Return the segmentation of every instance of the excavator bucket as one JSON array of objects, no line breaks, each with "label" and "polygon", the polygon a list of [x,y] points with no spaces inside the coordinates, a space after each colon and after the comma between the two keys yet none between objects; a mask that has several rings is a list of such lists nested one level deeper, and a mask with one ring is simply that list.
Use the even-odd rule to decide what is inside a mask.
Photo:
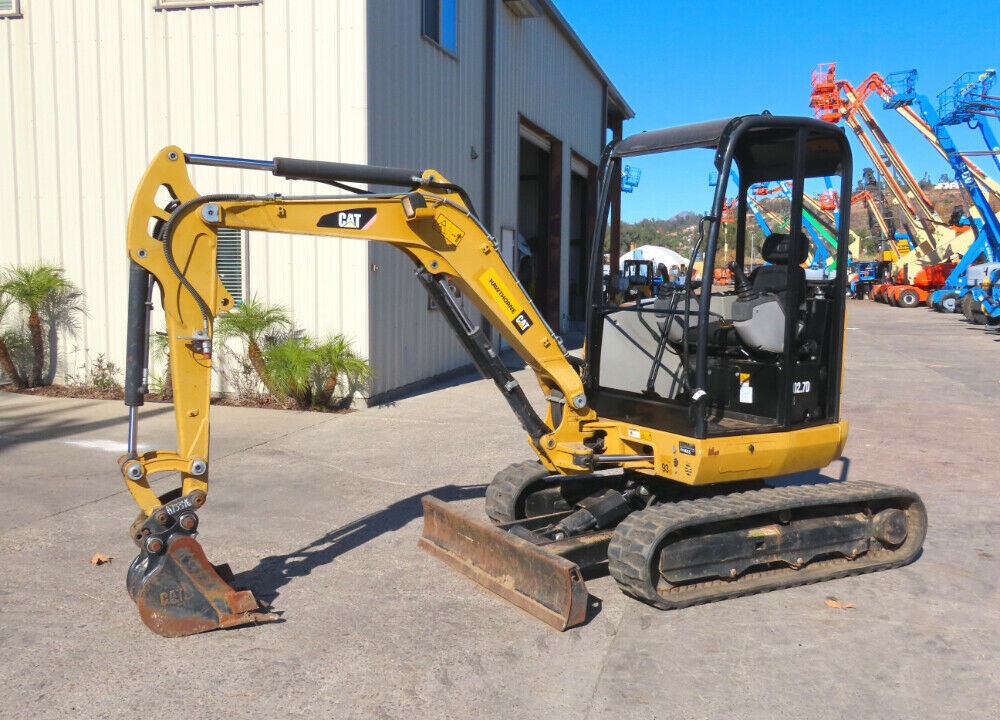
[{"label": "excavator bucket", "polygon": [[228,584],[233,578],[227,565],[213,566],[208,560],[200,544],[193,536],[193,529],[184,529],[179,521],[159,533],[144,535],[140,553],[131,564],[127,577],[127,590],[138,607],[141,619],[151,630],[165,637],[179,637],[216,629],[274,620],[278,617],[267,612],[249,590],[237,591]]},{"label": "excavator bucket", "polygon": [[472,519],[450,510],[441,500],[428,496],[423,498],[424,524],[420,547],[471,579],[558,630],[563,630],[584,623],[589,597],[579,566],[568,559],[502,529]]}]

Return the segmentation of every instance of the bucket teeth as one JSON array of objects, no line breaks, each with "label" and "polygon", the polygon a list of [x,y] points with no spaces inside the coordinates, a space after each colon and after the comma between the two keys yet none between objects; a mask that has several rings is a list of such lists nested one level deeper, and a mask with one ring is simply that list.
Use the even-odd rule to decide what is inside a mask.
[{"label": "bucket teeth", "polygon": [[[193,535],[175,526],[176,531],[148,536],[140,553],[131,564],[127,578],[127,586],[130,596],[136,602],[142,621],[157,634],[168,637],[179,637],[215,629],[276,620],[277,616],[268,612],[249,590],[234,590],[208,560],[202,548]],[[226,573],[228,566],[219,566]]]}]

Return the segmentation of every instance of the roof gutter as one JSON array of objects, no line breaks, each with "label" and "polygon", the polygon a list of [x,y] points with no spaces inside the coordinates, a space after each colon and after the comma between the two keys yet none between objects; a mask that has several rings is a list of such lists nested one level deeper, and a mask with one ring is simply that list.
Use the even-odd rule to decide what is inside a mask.
[{"label": "roof gutter", "polygon": [[603,82],[606,86],[609,104],[608,112],[617,111],[625,121],[635,117],[635,112],[628,104],[572,28],[551,0],[535,0],[575,51]]}]

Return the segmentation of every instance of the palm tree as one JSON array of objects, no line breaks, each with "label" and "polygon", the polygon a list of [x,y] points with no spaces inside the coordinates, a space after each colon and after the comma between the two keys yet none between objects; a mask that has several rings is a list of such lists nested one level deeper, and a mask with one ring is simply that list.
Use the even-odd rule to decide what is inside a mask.
[{"label": "palm tree", "polygon": [[312,407],[314,397],[312,376],[318,363],[317,349],[308,337],[292,335],[280,342],[267,347],[263,354],[272,393],[280,400],[293,399],[300,410],[307,410]]},{"label": "palm tree", "polygon": [[[9,378],[16,388],[21,389],[26,387],[27,383],[18,370],[15,363],[12,358],[9,346],[10,335],[13,334],[9,331],[0,331],[0,369]],[[0,287],[0,324],[8,310],[13,303],[13,299]]]},{"label": "palm tree", "polygon": [[160,360],[164,360],[166,364],[166,368],[162,384],[161,396],[163,400],[169,401],[173,399],[172,382],[172,372],[170,366],[170,360],[169,345],[166,333],[157,332],[150,335],[150,350],[154,359]]},{"label": "palm tree", "polygon": [[248,356],[251,364],[260,379],[268,390],[277,396],[281,395],[280,391],[275,391],[272,387],[264,361],[262,347],[267,336],[281,330],[291,328],[292,322],[287,310],[280,306],[270,306],[254,297],[245,300],[231,312],[220,315],[216,320],[216,330],[223,339],[237,338],[246,343]]},{"label": "palm tree", "polygon": [[59,293],[80,292],[74,284],[63,276],[63,268],[41,264],[31,267],[15,267],[7,270],[5,280],[0,287],[13,301],[21,306],[28,313],[28,324],[33,354],[33,362],[31,372],[27,380],[31,388],[43,385],[43,373],[45,362],[45,346],[42,325],[41,310],[46,301]]},{"label": "palm tree", "polygon": [[40,315],[48,330],[47,335],[49,365],[43,384],[50,385],[55,382],[57,371],[57,361],[60,336],[60,331],[65,331],[70,337],[75,337],[81,328],[78,316],[87,314],[83,291],[70,282],[67,287],[49,295],[40,307]]},{"label": "palm tree", "polygon": [[316,396],[315,404],[322,407],[330,405],[334,393],[342,380],[346,380],[349,395],[356,388],[371,380],[373,373],[372,368],[365,358],[355,352],[351,346],[351,342],[341,333],[329,338],[322,344],[316,347],[316,351],[325,379]]}]

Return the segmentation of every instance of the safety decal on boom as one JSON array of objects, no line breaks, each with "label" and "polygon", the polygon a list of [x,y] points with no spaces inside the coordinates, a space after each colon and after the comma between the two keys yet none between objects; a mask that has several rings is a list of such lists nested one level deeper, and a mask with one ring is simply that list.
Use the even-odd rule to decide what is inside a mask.
[{"label": "safety decal on boom", "polygon": [[376,217],[377,211],[373,208],[358,208],[329,213],[320,217],[316,227],[333,228],[352,230],[362,230],[367,228]]},{"label": "safety decal on boom", "polygon": [[499,306],[518,332],[523,335],[532,326],[533,322],[528,316],[525,310],[516,303],[513,295],[499,275],[492,269],[488,269],[478,276],[478,281],[486,291],[487,295],[495,298]]},{"label": "safety decal on boom", "polygon": [[460,228],[443,214],[440,214],[435,217],[435,223],[439,232],[448,244],[457,247],[462,241],[464,234]]}]

